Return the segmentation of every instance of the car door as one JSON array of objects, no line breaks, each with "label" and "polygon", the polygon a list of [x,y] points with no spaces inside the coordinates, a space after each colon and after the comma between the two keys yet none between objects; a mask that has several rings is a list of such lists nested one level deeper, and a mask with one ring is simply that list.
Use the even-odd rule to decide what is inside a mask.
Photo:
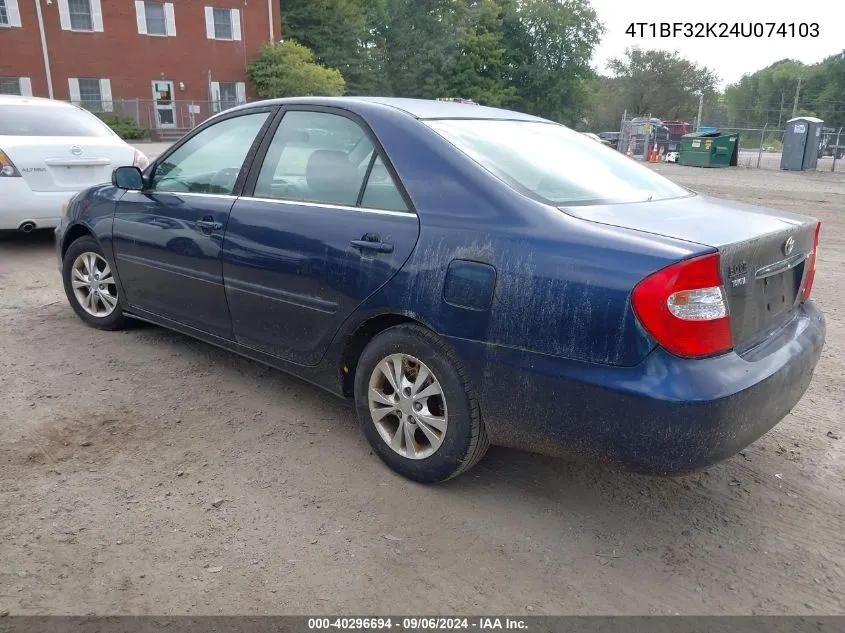
[{"label": "car door", "polygon": [[239,112],[215,121],[181,143],[153,165],[146,190],[126,192],[117,205],[113,227],[115,260],[125,297],[130,306],[221,337],[231,338],[231,323],[223,284],[220,253],[229,213],[245,177],[248,164],[260,144],[262,129],[270,123],[276,108]]},{"label": "car door", "polygon": [[267,136],[246,185],[243,196],[234,203],[223,245],[223,274],[236,340],[244,345],[298,364],[317,365],[342,322],[368,297],[398,272],[415,246],[419,231],[418,219],[380,147],[365,124],[340,110],[326,108],[298,109],[287,109],[272,136]]}]

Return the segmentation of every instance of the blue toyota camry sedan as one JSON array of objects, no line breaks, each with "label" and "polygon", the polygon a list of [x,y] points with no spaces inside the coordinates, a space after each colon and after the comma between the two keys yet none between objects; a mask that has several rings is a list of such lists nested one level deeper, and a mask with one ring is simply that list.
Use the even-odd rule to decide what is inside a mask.
[{"label": "blue toyota camry sedan", "polygon": [[704,197],[678,186],[637,163],[559,124],[519,113],[459,103],[367,98],[303,98],[259,102],[224,112],[190,133],[145,169],[118,167],[109,184],[88,189],[72,199],[55,234],[63,282],[71,307],[88,325],[107,330],[122,328],[130,317],[164,326],[294,374],[354,402],[363,431],[379,457],[400,474],[420,482],[439,482],[468,470],[494,444],[551,454],[579,454],[603,458],[641,472],[673,475],[701,468],[737,453],[779,422],[805,393],[825,341],[825,320],[810,298],[815,274],[820,224],[812,218]]}]

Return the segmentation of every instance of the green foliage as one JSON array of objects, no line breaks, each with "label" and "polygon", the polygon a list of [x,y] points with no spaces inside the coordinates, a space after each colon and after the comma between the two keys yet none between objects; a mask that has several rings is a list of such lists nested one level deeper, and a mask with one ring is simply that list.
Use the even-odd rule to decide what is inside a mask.
[{"label": "green foliage", "polygon": [[111,128],[121,139],[128,140],[138,140],[147,137],[147,130],[138,125],[134,118],[123,117],[109,113],[99,113],[96,115]]},{"label": "green foliage", "polygon": [[458,55],[452,67],[447,90],[449,96],[472,99],[477,102],[496,107],[506,107],[512,105],[516,96],[516,87],[511,85],[506,81],[504,73],[504,39],[502,31],[502,9],[495,0],[480,0],[469,9],[467,22],[458,35]]},{"label": "green foliage", "polygon": [[678,53],[659,50],[643,50],[637,47],[626,49],[625,57],[610,60],[608,66],[616,79],[615,88],[623,95],[625,106],[635,116],[653,114],[669,120],[691,120],[696,116],[699,103],[699,94],[711,94],[715,92],[718,78],[713,72],[682,57]]},{"label": "green foliage", "polygon": [[589,102],[589,94],[585,83],[594,76],[590,64],[593,50],[604,30],[588,0],[502,0],[505,56],[509,80],[517,89],[517,108],[535,114],[573,125],[581,118]]},{"label": "green foliage", "polygon": [[366,94],[372,87],[371,74],[368,70],[368,30],[370,14],[379,10],[376,0],[365,2],[361,0],[284,0],[282,8],[283,30],[286,39],[290,38],[302,44],[313,51],[315,60],[321,65],[340,70],[346,83],[346,89],[349,94]]},{"label": "green foliage", "polygon": [[584,81],[592,76],[589,60],[603,30],[587,0],[283,0],[284,35],[312,48],[317,62],[338,69],[345,79],[348,94],[377,94],[420,98],[463,97],[488,105],[510,107],[569,123],[580,118],[588,104]]},{"label": "green foliage", "polygon": [[292,40],[288,40],[279,44],[266,44],[262,49],[259,57],[250,63],[247,70],[248,75],[258,95],[267,98],[295,96],[338,96],[344,94],[345,82],[339,70],[324,67],[314,61],[313,53],[306,47]]},{"label": "green foliage", "polygon": [[[792,115],[796,92],[799,96],[797,115],[816,116],[825,120],[825,126],[836,127],[845,125],[845,53],[840,53],[814,65],[807,65],[791,59],[785,59],[752,74],[743,76],[741,80],[729,86],[725,92],[726,124],[737,126],[760,127],[767,124],[780,129]],[[800,78],[801,90],[797,90]]]},{"label": "green foliage", "polygon": [[609,75],[597,77],[591,68],[591,56],[604,31],[589,0],[282,0],[284,44],[264,50],[248,70],[258,93],[263,96],[322,94],[378,95],[429,98],[450,97],[468,98],[483,104],[516,109],[593,131],[618,129],[622,112],[693,122],[697,114],[700,94],[704,94],[704,124],[733,128],[782,127],[791,115],[799,77],[802,81],[798,112],[820,116],[828,127],[845,126],[845,53],[837,54],[811,67],[788,58],[748,76],[719,93],[715,73],[671,52],[631,48],[620,58],[609,61]]}]

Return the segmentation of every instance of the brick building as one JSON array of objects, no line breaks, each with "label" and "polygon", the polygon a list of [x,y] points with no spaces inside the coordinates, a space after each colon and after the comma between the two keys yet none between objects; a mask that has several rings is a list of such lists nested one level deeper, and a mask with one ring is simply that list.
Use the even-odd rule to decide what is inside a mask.
[{"label": "brick building", "polygon": [[253,97],[246,76],[246,65],[269,39],[280,40],[280,0],[60,0],[0,0],[0,93],[41,96],[76,102],[94,111],[113,112],[136,119],[140,125],[160,134],[168,130],[175,132],[191,127],[213,112]]}]

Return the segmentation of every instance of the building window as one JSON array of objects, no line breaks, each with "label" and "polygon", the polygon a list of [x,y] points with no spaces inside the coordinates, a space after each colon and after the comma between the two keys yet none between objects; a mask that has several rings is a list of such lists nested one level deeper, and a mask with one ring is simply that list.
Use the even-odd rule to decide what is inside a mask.
[{"label": "building window", "polygon": [[144,2],[145,13],[146,29],[148,35],[167,35],[165,12],[163,4]]},{"label": "building window", "polygon": [[80,105],[86,109],[98,111],[102,109],[102,95],[100,87],[100,81],[97,79],[88,79],[78,78],[79,86]]},{"label": "building window", "polygon": [[0,77],[0,95],[9,95],[32,96],[32,91],[31,78],[27,77]]},{"label": "building window", "polygon": [[21,25],[19,8],[18,4],[18,0],[0,0],[0,27],[20,27]]},{"label": "building window", "polygon": [[237,84],[233,82],[219,82],[220,92],[220,97],[221,109],[227,109],[235,106],[238,104],[237,91]]},{"label": "building window", "polygon": [[[22,95],[19,78],[12,78],[0,77],[0,94],[5,95]],[[0,0],[1,4],[3,0]],[[0,17],[2,17],[1,13]]]},{"label": "building window", "polygon": [[175,12],[173,3],[150,2],[143,0],[135,0],[136,15],[138,31],[139,34],[158,36],[176,36]]},{"label": "building window", "polygon": [[58,4],[61,29],[65,30],[85,32],[103,32],[103,20],[101,0],[58,0]]},{"label": "building window", "polygon": [[68,81],[70,97],[70,101],[88,110],[96,112],[113,111],[113,105],[110,80],[106,79],[82,78],[69,78]]},{"label": "building window", "polygon": [[235,41],[241,40],[240,13],[239,9],[227,9],[212,7],[205,7],[205,13],[207,36],[208,39],[213,39]]},{"label": "building window", "polygon": [[214,29],[215,39],[219,39],[232,40],[232,20],[231,11],[227,9],[214,8]]},{"label": "building window", "polygon": [[71,30],[88,31],[93,31],[93,17],[91,7],[90,0],[68,0],[68,6]]},{"label": "building window", "polygon": [[218,112],[242,104],[246,103],[245,82],[211,82],[211,88],[212,108],[214,112]]}]

